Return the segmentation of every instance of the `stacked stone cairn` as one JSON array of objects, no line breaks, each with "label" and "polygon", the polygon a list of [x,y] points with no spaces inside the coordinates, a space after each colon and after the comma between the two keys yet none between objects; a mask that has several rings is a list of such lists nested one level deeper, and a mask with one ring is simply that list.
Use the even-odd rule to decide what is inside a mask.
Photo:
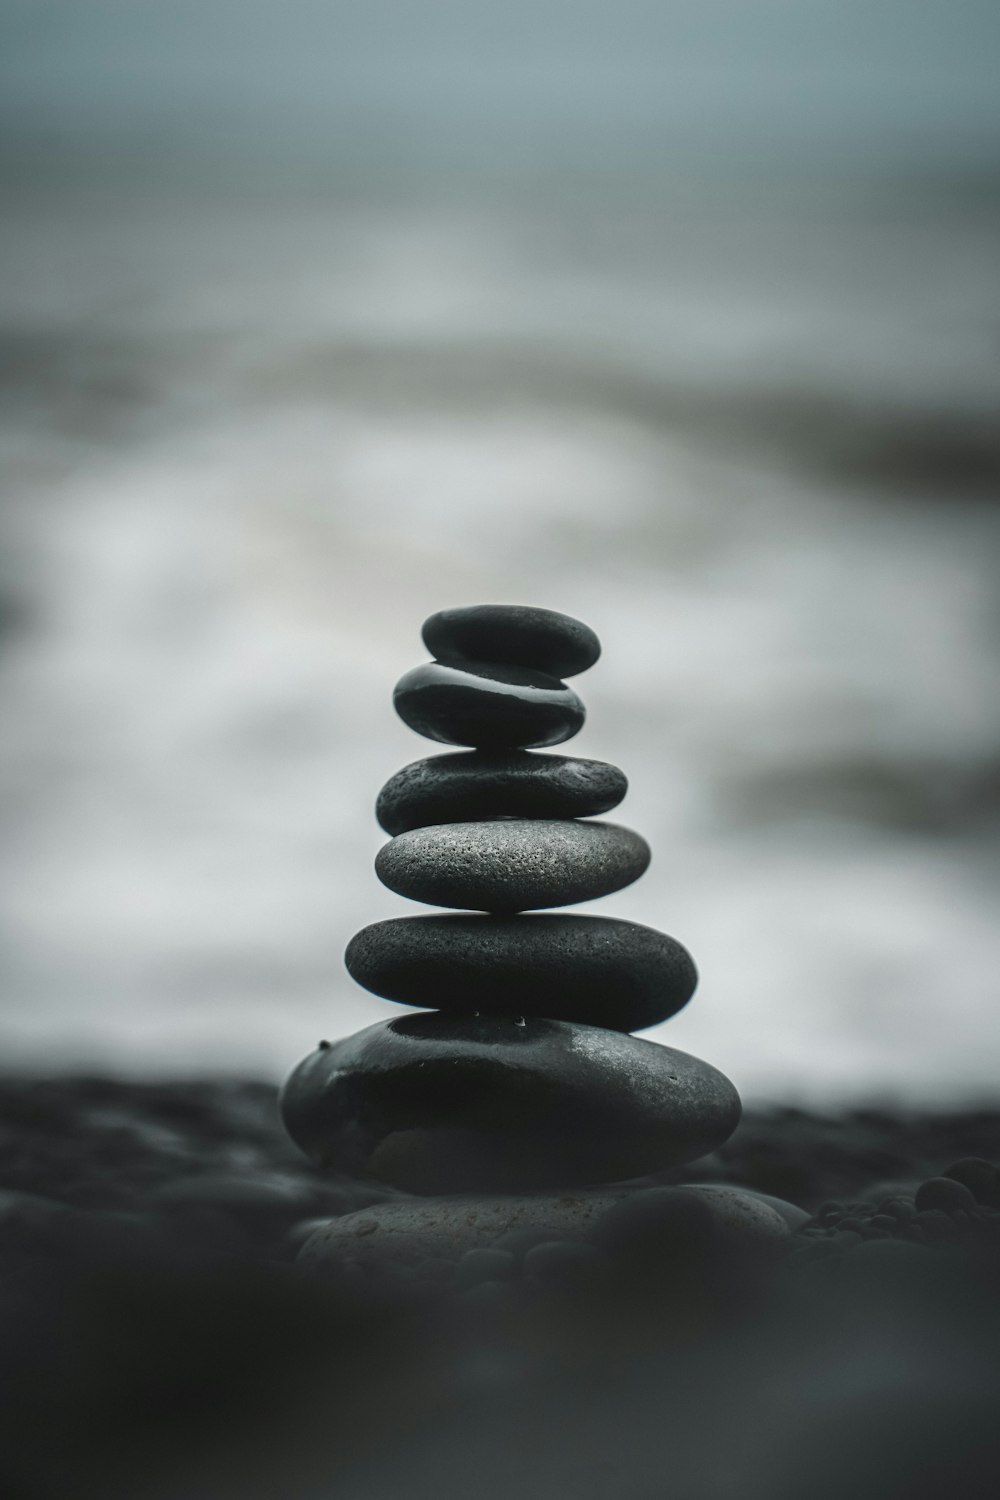
[{"label": "stacked stone cairn", "polygon": [[[579,621],[539,607],[480,606],[440,611],[425,622],[422,639],[435,660],[403,675],[394,692],[395,709],[408,726],[431,740],[469,748],[412,762],[390,778],[377,798],[377,819],[390,838],[375,860],[382,883],[401,896],[454,911],[381,920],[356,933],[345,952],[348,971],[368,991],[419,1011],[378,1023],[333,1044],[325,1042],[293,1072],[280,1101],[287,1130],[308,1156],[333,1171],[423,1196],[422,1212],[392,1202],[367,1213],[361,1226],[335,1222],[309,1253],[357,1231],[380,1245],[453,1238],[457,1222],[471,1245],[528,1221],[578,1228],[615,1197],[602,1188],[693,1161],[724,1143],[739,1122],[740,1100],[728,1078],[702,1060],[631,1034],[669,1019],[687,1003],[698,981],[692,959],[679,941],[647,926],[605,916],[550,912],[615,892],[644,874],[651,852],[638,833],[595,817],[620,804],[628,785],[619,768],[598,761],[532,752],[569,740],[584,724],[584,704],[563,679],[591,667],[601,652],[596,634]],[[774,1211],[758,1204],[743,1216],[765,1218]]]}]

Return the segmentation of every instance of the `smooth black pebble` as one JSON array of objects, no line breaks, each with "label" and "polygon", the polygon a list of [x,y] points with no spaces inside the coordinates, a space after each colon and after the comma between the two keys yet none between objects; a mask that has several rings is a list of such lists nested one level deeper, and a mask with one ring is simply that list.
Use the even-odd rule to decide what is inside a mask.
[{"label": "smooth black pebble", "polygon": [[393,775],[380,790],[375,814],[382,829],[394,836],[422,826],[508,817],[525,818],[578,818],[606,813],[622,801],[629,785],[623,771],[605,762],[557,755],[540,755],[518,750],[506,752],[461,752],[431,757],[411,763]]},{"label": "smooth black pebble", "polygon": [[686,1005],[697,985],[697,970],[687,950],[673,938],[657,930],[621,919],[571,914],[551,914],[498,917],[461,914],[392,918],[363,928],[349,942],[344,959],[353,978],[365,988],[396,1002],[454,1012],[518,1016],[533,1015],[626,1031],[639,1030],[667,1019]]},{"label": "smooth black pebble", "polygon": [[597,635],[585,624],[562,613],[539,607],[511,605],[480,605],[440,611],[425,620],[421,636],[430,653],[439,660],[480,660],[536,668],[561,678],[577,674],[592,666],[600,656],[601,647]]},{"label": "smooth black pebble", "polygon": [[963,1158],[950,1166],[943,1174],[944,1178],[952,1179],[964,1185],[974,1196],[979,1203],[986,1205],[1000,1203],[1000,1176],[994,1164],[982,1158]]},{"label": "smooth black pebble", "polygon": [[573,691],[556,677],[527,668],[469,661],[461,666],[431,662],[412,669],[399,680],[394,691],[394,708],[407,725],[421,735],[437,741],[480,748],[501,749],[549,746],[569,739],[579,731],[585,720],[585,706]]},{"label": "smooth black pebble", "polygon": [[947,1214],[959,1210],[975,1209],[977,1201],[972,1191],[959,1181],[946,1177],[927,1179],[916,1191],[914,1203],[919,1215],[926,1211],[941,1211]]},{"label": "smooth black pebble", "polygon": [[413,1193],[512,1192],[615,1181],[688,1162],[716,1148],[733,1132],[740,1116],[740,1100],[731,1082],[705,1062],[669,1048],[598,1028],[534,1018],[525,1020],[433,1014],[403,1017],[373,1026],[304,1059],[282,1090],[281,1109],[288,1132],[305,1153],[330,1170],[377,1180]]}]

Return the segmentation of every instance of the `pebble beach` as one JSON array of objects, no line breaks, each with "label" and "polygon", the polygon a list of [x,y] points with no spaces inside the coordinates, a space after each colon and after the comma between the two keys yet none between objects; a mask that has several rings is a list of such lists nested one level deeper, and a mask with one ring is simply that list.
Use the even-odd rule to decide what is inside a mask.
[{"label": "pebble beach", "polygon": [[[85,1500],[358,1496],[508,1494],[511,1486],[544,1500],[570,1486],[582,1496],[792,1497],[804,1484],[820,1495],[872,1498],[990,1494],[997,1432],[996,1291],[1000,1262],[1000,1112],[751,1111],[721,1150],[682,1170],[629,1184],[629,1211],[553,1241],[522,1229],[450,1258],[438,1254],[405,1266],[372,1250],[371,1213],[406,1197],[310,1168],[281,1130],[271,1085],[211,1078],[140,1085],[94,1076],[41,1080],[21,1076],[0,1082],[0,1370],[8,1392],[0,1425],[5,1493],[34,1500],[56,1493]],[[796,1227],[781,1241],[731,1241],[684,1202],[685,1182],[728,1184],[797,1206]],[[328,1224],[359,1226],[334,1275],[310,1276],[304,1246]]]},{"label": "pebble beach", "polygon": [[[1000,174],[997,13],[978,1],[651,1],[219,0],[147,8],[94,0],[0,0],[0,1254],[0,1495],[11,1500],[927,1500],[994,1500],[1000,1468],[1000,1105],[996,1083],[1000,794]],[[432,763],[421,735],[461,747]]]}]

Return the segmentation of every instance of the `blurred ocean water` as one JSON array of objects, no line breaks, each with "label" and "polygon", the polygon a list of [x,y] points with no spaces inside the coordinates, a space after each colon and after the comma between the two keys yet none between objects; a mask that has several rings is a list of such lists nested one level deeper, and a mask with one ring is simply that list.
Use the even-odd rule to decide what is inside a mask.
[{"label": "blurred ocean water", "polygon": [[408,171],[288,169],[294,153],[249,170],[245,152],[226,173],[144,139],[132,154],[65,142],[47,156],[35,140],[8,164],[2,281],[3,643],[3,1053],[5,1066],[112,1066],[136,1072],[246,1070],[277,1077],[320,1035],[338,1036],[394,1012],[349,982],[340,953],[357,926],[414,909],[375,882],[374,795],[393,769],[432,750],[393,718],[391,685],[420,658],[423,617],[449,603],[533,601],[581,615],[603,637],[605,658],[578,684],[590,714],[576,751],[621,763],[632,785],[619,817],[651,840],[655,862],[641,884],[590,907],[667,929],[691,947],[703,978],[694,1002],[656,1035],[724,1067],[748,1096],[940,1098],[993,1091],[1000,949],[998,575],[1000,199],[989,173],[922,163],[815,169],[794,154],[726,174],[635,155],[574,176],[551,148],[517,171],[437,173],[421,158]]}]

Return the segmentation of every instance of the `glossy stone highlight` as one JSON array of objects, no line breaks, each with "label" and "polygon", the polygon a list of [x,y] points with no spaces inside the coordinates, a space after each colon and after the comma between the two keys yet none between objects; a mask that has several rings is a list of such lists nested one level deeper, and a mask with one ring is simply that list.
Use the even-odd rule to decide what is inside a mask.
[{"label": "glossy stone highlight", "polygon": [[627,793],[627,778],[617,767],[600,761],[514,750],[509,752],[462,752],[425,758],[405,766],[385,783],[376,802],[376,818],[386,832],[394,836],[427,825],[510,817],[523,818],[579,818],[605,813],[619,804]]},{"label": "glossy stone highlight", "polygon": [[505,913],[572,904],[593,899],[625,887],[641,876],[650,863],[650,848],[638,834],[616,824],[580,821],[507,819],[434,825],[399,835],[381,848],[374,864],[379,879],[397,894],[433,905]]},{"label": "glossy stone highlight", "polygon": [[491,749],[547,746],[565,741],[577,733],[585,721],[585,708],[575,693],[557,678],[530,669],[469,662],[460,667],[433,662],[414,668],[400,679],[394,691],[394,707],[406,724],[425,737],[447,743]]},{"label": "glossy stone highlight", "polygon": [[409,1016],[378,1024],[311,1055],[293,1072],[282,1093],[281,1108],[287,1131],[306,1154],[327,1168],[422,1194],[480,1191],[512,1192],[615,1181],[682,1164],[713,1150],[731,1134],[740,1117],[740,1101],[730,1081],[709,1065],[682,1052],[605,1030],[550,1020],[432,1015]]},{"label": "glossy stone highlight", "polygon": [[593,665],[600,656],[601,646],[596,634],[585,624],[567,615],[543,608],[513,605],[480,605],[439,611],[423,623],[422,636],[429,653],[439,660],[450,662],[466,660],[493,662],[538,669],[559,678],[578,674]]},{"label": "glossy stone highlight", "polygon": [[466,1014],[476,1012],[510,1016],[540,1016],[625,1031],[639,1030],[667,1019],[684,1006],[697,986],[695,963],[680,942],[654,929],[619,919],[571,914],[505,916],[450,915],[395,918],[369,925],[353,936],[344,958],[353,979],[376,994],[401,1003]]}]

